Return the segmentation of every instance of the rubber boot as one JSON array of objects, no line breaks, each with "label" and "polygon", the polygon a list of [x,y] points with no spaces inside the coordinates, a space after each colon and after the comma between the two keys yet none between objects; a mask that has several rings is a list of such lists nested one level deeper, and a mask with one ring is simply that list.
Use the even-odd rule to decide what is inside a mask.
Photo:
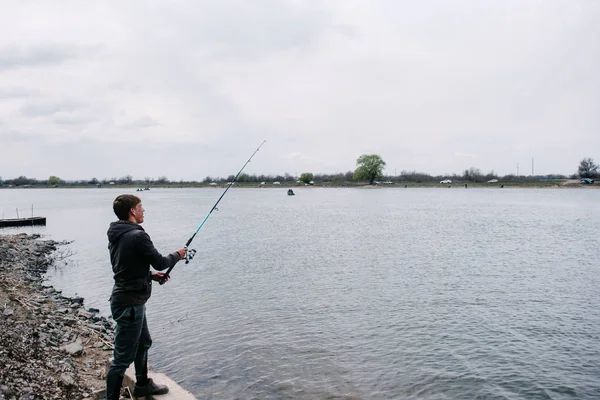
[{"label": "rubber boot", "polygon": [[139,398],[146,398],[153,395],[159,395],[166,394],[170,391],[166,385],[158,385],[154,383],[152,379],[148,379],[148,384],[142,386],[138,386],[137,383],[134,387],[133,396]]},{"label": "rubber boot", "polygon": [[122,376],[109,375],[107,377],[106,396],[106,400],[120,400],[120,395],[121,389],[124,377]]}]

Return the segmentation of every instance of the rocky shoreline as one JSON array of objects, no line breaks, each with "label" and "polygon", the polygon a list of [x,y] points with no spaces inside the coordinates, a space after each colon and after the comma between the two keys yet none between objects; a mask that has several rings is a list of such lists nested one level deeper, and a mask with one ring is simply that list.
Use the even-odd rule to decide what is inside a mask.
[{"label": "rocky shoreline", "polygon": [[4,236],[0,235],[0,270],[4,274],[0,280],[0,400],[43,399],[74,399],[97,398],[103,396],[106,365],[112,354],[112,345],[114,334],[114,325],[112,321],[98,315],[99,309],[84,309],[84,299],[80,297],[65,297],[51,286],[43,285],[43,275],[55,261],[57,251],[64,243],[40,239],[38,235],[17,234]]}]

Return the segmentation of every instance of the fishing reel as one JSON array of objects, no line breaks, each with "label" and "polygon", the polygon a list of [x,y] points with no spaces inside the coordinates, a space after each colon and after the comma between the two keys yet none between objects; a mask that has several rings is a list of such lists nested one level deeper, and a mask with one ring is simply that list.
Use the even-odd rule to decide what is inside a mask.
[{"label": "fishing reel", "polygon": [[[196,253],[196,249],[188,249],[184,258],[186,265],[187,264],[193,259]],[[160,285],[163,285],[169,279],[169,275],[175,265],[172,265],[164,274],[162,278],[159,282]]]},{"label": "fishing reel", "polygon": [[188,250],[186,253],[185,259],[185,263],[187,264],[192,260],[196,253],[196,250],[194,249],[188,249]]}]

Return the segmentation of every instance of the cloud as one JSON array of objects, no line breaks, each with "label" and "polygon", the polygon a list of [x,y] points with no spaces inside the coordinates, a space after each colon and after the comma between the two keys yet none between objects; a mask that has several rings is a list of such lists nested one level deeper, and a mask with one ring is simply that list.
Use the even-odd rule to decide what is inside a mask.
[{"label": "cloud", "polygon": [[50,116],[51,115],[62,112],[69,112],[85,106],[88,104],[74,100],[63,100],[50,100],[34,101],[26,103],[21,109],[21,111],[25,116],[32,117]]},{"label": "cloud", "polygon": [[453,154],[455,157],[470,158],[477,158],[477,155],[473,154],[457,152]]},{"label": "cloud", "polygon": [[52,119],[53,123],[60,125],[84,125],[90,123],[96,119],[94,117],[79,115],[81,116],[59,116]]},{"label": "cloud", "polygon": [[343,24],[338,24],[333,26],[332,28],[338,33],[350,39],[354,39],[358,37],[360,33],[360,31],[356,26],[349,24],[345,24],[341,23]]},{"label": "cloud", "polygon": [[72,46],[61,44],[44,44],[23,48],[15,46],[0,48],[0,70],[24,67],[35,67],[47,65],[59,64],[76,57],[78,52],[76,48]]},{"label": "cloud", "polygon": [[25,87],[0,87],[0,100],[12,99],[25,98],[31,97],[39,95],[39,91],[30,89]]},{"label": "cloud", "polygon": [[144,116],[142,117],[137,119],[131,122],[125,124],[124,126],[126,129],[143,128],[158,126],[159,124],[157,121],[152,118],[148,116]]},{"label": "cloud", "polygon": [[311,157],[307,155],[297,152],[292,152],[294,153],[287,154],[282,156],[282,158],[290,160],[306,161],[311,160]]},{"label": "cloud", "polygon": [[1,129],[3,127],[0,120],[0,138],[4,143],[12,143],[19,142],[17,143],[28,142],[38,140],[40,136],[36,134],[27,132],[20,132],[12,130],[5,130]]},{"label": "cloud", "polygon": [[[267,1],[257,4],[243,0],[226,0],[218,3],[203,1],[199,7],[173,7],[169,4],[165,3],[152,8],[135,9],[137,28],[135,34],[147,38],[148,47],[152,48],[156,45],[163,47],[170,45],[175,54],[180,47],[187,47],[192,53],[192,57],[200,57],[205,60],[215,59],[221,62],[244,62],[262,59],[292,49],[307,48],[319,41],[324,33],[331,29],[331,11],[325,5],[318,2],[308,3],[292,1]],[[160,32],[156,29],[156,23],[166,20],[171,21],[173,28]],[[183,54],[177,54],[179,59]]]},{"label": "cloud", "polygon": [[[381,154],[390,170],[419,170],[435,174],[457,172],[474,165],[484,171],[513,172],[514,164],[535,158],[538,173],[570,173],[584,156],[600,157],[593,152],[600,147],[600,80],[600,43],[589,38],[600,37],[600,3],[551,0],[540,2],[505,1],[487,2],[433,0],[427,3],[393,1],[357,2],[266,0],[255,2],[235,0],[141,4],[107,0],[93,3],[67,2],[68,13],[51,3],[7,1],[0,16],[0,132],[14,132],[2,138],[0,164],[4,175],[45,174],[48,168],[63,166],[66,173],[100,176],[107,165],[125,170],[114,175],[138,174],[135,162],[146,167],[139,174],[190,179],[207,176],[227,176],[264,138],[268,141],[252,164],[257,173],[344,172],[354,168],[360,154]],[[144,163],[148,156],[160,158],[161,148],[190,149],[188,163]],[[131,156],[134,167],[111,161],[124,144],[142,141],[147,151]],[[62,148],[88,156],[69,160],[78,166],[64,167]],[[13,161],[17,155],[27,160],[32,153],[40,159],[29,166]],[[94,158],[88,152],[96,148],[109,153]],[[21,135],[37,135],[35,140],[23,142]],[[56,157],[41,150],[51,145]]]}]

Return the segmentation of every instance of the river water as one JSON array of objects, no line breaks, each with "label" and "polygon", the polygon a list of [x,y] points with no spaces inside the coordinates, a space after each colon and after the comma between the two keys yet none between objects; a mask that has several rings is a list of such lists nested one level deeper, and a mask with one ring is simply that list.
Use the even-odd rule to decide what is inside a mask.
[{"label": "river water", "polygon": [[[286,196],[286,189],[233,189],[229,191],[193,242],[198,254],[189,265],[178,264],[166,286],[155,286],[147,309],[154,344],[149,358],[152,368],[166,373],[201,399],[600,399],[600,189],[355,189],[298,188],[295,196]],[[0,189],[0,212],[12,219],[18,207],[22,217],[33,212],[48,217],[47,227],[3,229],[0,233],[37,232],[56,240],[69,240],[74,254],[48,274],[48,281],[67,295],[83,295],[87,305],[108,314],[112,280],[105,230],[113,219],[112,201],[122,190],[103,189]],[[147,212],[144,227],[163,254],[182,247],[220,195],[223,189],[154,189],[138,193]]]}]

